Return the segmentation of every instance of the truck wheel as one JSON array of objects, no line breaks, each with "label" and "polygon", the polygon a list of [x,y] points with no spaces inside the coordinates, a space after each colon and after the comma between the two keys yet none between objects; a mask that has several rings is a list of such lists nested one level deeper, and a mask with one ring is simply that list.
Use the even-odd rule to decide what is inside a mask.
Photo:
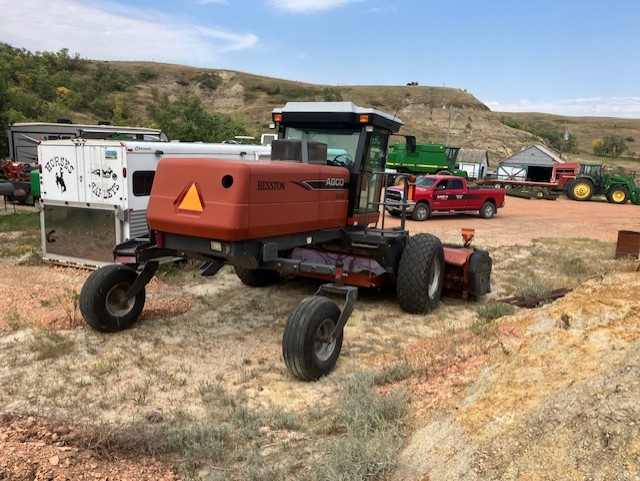
[{"label": "truck wheel", "polygon": [[628,189],[624,186],[616,185],[609,188],[606,195],[608,202],[618,204],[624,204],[628,201],[630,197],[630,193]]},{"label": "truck wheel", "polygon": [[448,170],[444,169],[446,170],[440,170],[436,172],[436,175],[452,175],[452,173]]},{"label": "truck wheel", "polygon": [[489,201],[484,202],[484,203],[479,211],[480,216],[485,219],[490,219],[494,216],[496,212],[496,208],[494,204]]},{"label": "truck wheel", "polygon": [[429,204],[425,202],[420,202],[416,204],[412,213],[412,219],[416,221],[424,221],[428,219],[430,215],[431,211]]},{"label": "truck wheel", "polygon": [[283,356],[287,367],[292,374],[299,379],[307,381],[315,380],[328,374],[334,367],[340,354],[343,338],[343,332],[330,341],[325,339],[332,331],[337,323],[340,315],[340,310],[334,301],[322,296],[310,296],[301,301],[291,313],[286,323],[282,341]]},{"label": "truck wheel", "polygon": [[586,179],[577,179],[571,187],[572,199],[579,201],[586,201],[590,200],[594,193],[595,186],[590,180]]},{"label": "truck wheel", "polygon": [[276,270],[256,269],[251,269],[234,266],[234,269],[239,279],[246,285],[253,287],[262,287],[274,284],[279,280],[279,274]]},{"label": "truck wheel", "polygon": [[80,293],[79,305],[82,316],[91,327],[102,332],[116,332],[129,328],[133,322],[137,320],[143,309],[145,302],[146,294],[144,289],[133,298],[128,300],[121,299],[137,278],[137,272],[126,266],[118,264],[112,264],[100,268],[92,273],[87,279]]},{"label": "truck wheel", "polygon": [[429,234],[418,234],[409,238],[401,257],[397,277],[397,295],[400,307],[405,311],[416,314],[425,313],[437,307],[441,296],[443,287],[445,263],[443,246],[436,236]]},{"label": "truck wheel", "polygon": [[407,177],[405,176],[398,176],[394,179],[393,184],[397,186],[401,186],[405,184],[407,180]]}]

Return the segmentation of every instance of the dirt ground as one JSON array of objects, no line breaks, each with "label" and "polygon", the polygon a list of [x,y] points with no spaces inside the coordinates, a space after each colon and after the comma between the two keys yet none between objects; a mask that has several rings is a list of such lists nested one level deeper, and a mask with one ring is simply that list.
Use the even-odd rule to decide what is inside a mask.
[{"label": "dirt ground", "polygon": [[[103,335],[86,328],[77,310],[77,294],[89,272],[85,270],[41,265],[18,265],[16,258],[0,262],[0,301],[5,308],[0,327],[0,432],[0,479],[178,479],[174,468],[134,452],[115,458],[97,454],[83,439],[83,423],[165,418],[180,413],[196,417],[206,414],[202,391],[213,379],[230,392],[241,391],[255,408],[277,406],[302,412],[324,405],[334,396],[336,382],[357,368],[378,369],[402,360],[427,375],[414,375],[405,383],[411,395],[411,427],[393,479],[587,479],[638,479],[640,411],[635,400],[640,393],[637,374],[640,328],[640,274],[628,272],[587,281],[567,297],[545,307],[502,318],[494,335],[484,338],[470,335],[467,328],[477,319],[473,305],[446,299],[438,310],[425,316],[409,316],[399,310],[392,293],[363,291],[346,330],[343,353],[334,373],[317,383],[300,383],[289,376],[280,356],[280,338],[286,317],[298,301],[315,290],[315,282],[290,279],[268,289],[251,289],[242,285],[228,268],[210,280],[186,273],[177,282],[162,278],[149,285],[147,306],[142,319],[131,330],[115,335]],[[640,231],[640,207],[594,202],[528,200],[508,197],[506,205],[493,220],[480,219],[475,214],[451,216],[438,215],[422,223],[408,222],[411,233],[432,232],[446,242],[460,242],[460,228],[475,228],[475,244],[491,251],[497,258],[513,245],[530,246],[536,238],[572,239],[583,238],[615,242],[620,229]],[[265,445],[286,451],[293,443],[305,452],[310,449],[290,440],[272,439]],[[458,332],[455,343],[443,346],[443,333]],[[43,344],[65,349],[61,355],[43,352]],[[51,419],[74,419],[74,424],[61,426]]]}]

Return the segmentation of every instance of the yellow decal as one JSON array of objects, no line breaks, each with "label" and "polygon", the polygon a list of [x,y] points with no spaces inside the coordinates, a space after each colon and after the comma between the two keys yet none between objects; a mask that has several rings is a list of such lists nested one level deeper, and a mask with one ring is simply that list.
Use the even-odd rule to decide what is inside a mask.
[{"label": "yellow decal", "polygon": [[203,207],[198,190],[195,183],[193,183],[184,197],[182,201],[179,206],[179,209],[199,212],[203,212]]}]

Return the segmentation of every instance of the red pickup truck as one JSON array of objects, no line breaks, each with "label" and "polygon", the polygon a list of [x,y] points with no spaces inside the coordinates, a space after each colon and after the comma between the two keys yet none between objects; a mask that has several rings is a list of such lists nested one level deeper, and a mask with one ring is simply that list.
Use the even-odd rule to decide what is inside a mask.
[{"label": "red pickup truck", "polygon": [[[501,188],[485,188],[474,186],[468,186],[466,180],[460,177],[445,175],[425,175],[417,178],[416,182],[409,185],[409,198],[407,202],[407,212],[413,220],[424,221],[434,212],[441,211],[478,211],[481,218],[490,219],[497,213],[497,209],[504,206],[505,198],[505,190]],[[393,215],[401,215],[403,202],[404,186],[394,186],[386,188],[385,201],[387,210]]]}]

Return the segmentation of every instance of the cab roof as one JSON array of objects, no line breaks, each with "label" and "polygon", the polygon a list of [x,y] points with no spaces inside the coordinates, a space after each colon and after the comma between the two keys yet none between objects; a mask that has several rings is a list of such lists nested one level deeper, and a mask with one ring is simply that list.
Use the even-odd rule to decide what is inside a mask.
[{"label": "cab roof", "polygon": [[272,114],[282,114],[281,124],[286,125],[298,124],[305,125],[320,125],[324,124],[341,125],[362,125],[363,123],[360,119],[360,115],[368,115],[369,119],[366,124],[386,129],[393,133],[398,132],[403,123],[399,118],[375,109],[360,107],[351,102],[288,102],[284,107],[274,109]]}]

